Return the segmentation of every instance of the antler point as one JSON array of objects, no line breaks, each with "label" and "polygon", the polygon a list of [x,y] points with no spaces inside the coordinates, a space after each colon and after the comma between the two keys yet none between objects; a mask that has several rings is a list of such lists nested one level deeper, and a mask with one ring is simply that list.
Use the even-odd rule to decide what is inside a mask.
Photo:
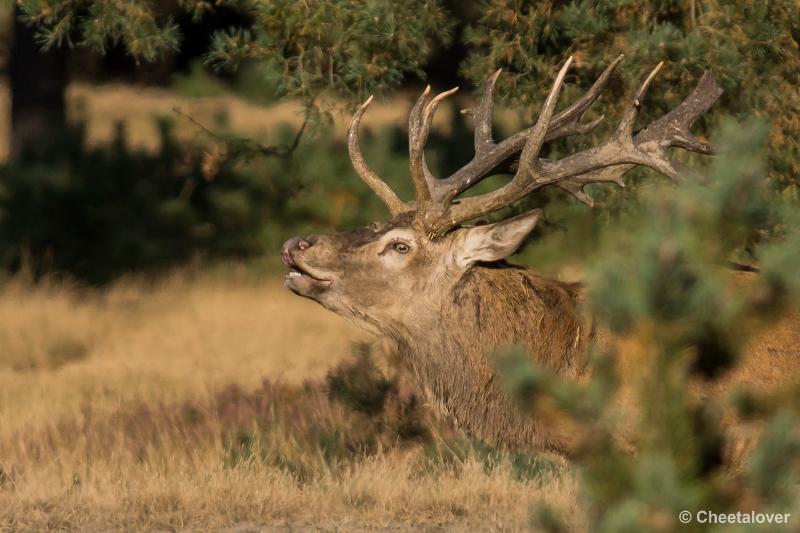
[{"label": "antler point", "polygon": [[[616,132],[609,141],[620,152],[598,156],[590,151],[581,152],[563,168],[538,158],[543,142],[577,133],[588,133],[605,119],[602,115],[585,123],[580,122],[583,114],[603,90],[618,64],[624,59],[626,54],[620,50],[584,97],[560,114],[554,114],[558,97],[564,86],[564,78],[578,54],[565,58],[559,70],[536,123],[524,132],[494,145],[491,134],[494,87],[503,69],[498,68],[487,78],[480,104],[474,108],[460,109],[461,114],[475,115],[475,155],[473,161],[432,190],[429,172],[424,167],[422,148],[436,106],[444,97],[457,91],[458,86],[438,95],[425,106],[425,97],[430,90],[430,84],[412,110],[416,119],[410,121],[410,143],[414,143],[412,170],[418,207],[435,202],[439,211],[430,211],[427,216],[418,209],[415,221],[422,227],[428,238],[435,239],[459,224],[509,205],[536,190],[548,185],[557,185],[589,207],[596,203],[584,189],[586,184],[611,182],[625,188],[622,174],[635,165],[648,166],[674,180],[678,173],[663,153],[651,153],[649,142],[655,141],[710,154],[710,147],[688,138],[678,138],[666,121],[660,119],[634,136],[633,129],[649,86],[666,61],[657,63],[634,94],[626,97],[626,109]],[[682,107],[688,108],[686,121],[693,120],[708,108],[719,95],[720,90],[707,72],[696,91],[705,92],[707,103],[693,94]],[[516,173],[511,181],[489,196],[483,195],[455,198],[473,185],[497,170]],[[519,155],[515,172],[512,157]],[[414,137],[411,130],[423,132]]]}]

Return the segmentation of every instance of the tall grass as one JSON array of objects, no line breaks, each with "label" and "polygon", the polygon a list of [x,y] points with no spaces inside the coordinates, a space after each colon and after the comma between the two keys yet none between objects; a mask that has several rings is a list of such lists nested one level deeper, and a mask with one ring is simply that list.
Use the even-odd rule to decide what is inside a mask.
[{"label": "tall grass", "polygon": [[[497,452],[466,440],[431,413],[399,374],[380,364],[373,345],[355,344],[360,336],[335,316],[287,293],[273,277],[262,279],[232,267],[226,276],[179,274],[154,282],[126,280],[103,289],[84,289],[54,279],[34,286],[21,279],[5,280],[0,301],[0,392],[0,529],[158,529],[299,526],[347,530],[396,526],[515,530],[527,527],[530,506],[543,501],[575,517],[574,528],[584,528],[573,473],[562,464],[537,456]],[[66,340],[83,346],[80,357],[55,356],[47,349]]]}]

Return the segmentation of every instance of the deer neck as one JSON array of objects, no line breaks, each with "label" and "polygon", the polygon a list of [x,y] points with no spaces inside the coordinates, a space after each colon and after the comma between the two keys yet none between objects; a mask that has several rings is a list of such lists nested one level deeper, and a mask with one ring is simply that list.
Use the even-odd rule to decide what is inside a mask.
[{"label": "deer neck", "polygon": [[504,391],[500,377],[496,373],[491,354],[498,349],[516,344],[523,345],[536,361],[565,376],[578,377],[585,367],[585,349],[589,334],[577,306],[577,291],[575,287],[542,277],[531,271],[507,265],[474,268],[455,285],[448,300],[443,301],[435,323],[423,322],[415,335],[396,338],[402,356],[429,401],[463,430],[495,445],[540,449],[557,448],[556,444],[549,442],[534,421],[521,413]]}]

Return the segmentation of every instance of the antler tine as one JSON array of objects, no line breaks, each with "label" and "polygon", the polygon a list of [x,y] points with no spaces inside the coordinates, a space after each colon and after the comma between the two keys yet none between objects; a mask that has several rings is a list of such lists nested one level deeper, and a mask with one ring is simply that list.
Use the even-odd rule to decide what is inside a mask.
[{"label": "antler tine", "polygon": [[448,191],[444,200],[447,217],[443,219],[428,233],[434,237],[440,235],[451,227],[470,219],[490,213],[511,203],[523,195],[537,182],[538,166],[538,156],[551,123],[556,104],[567,72],[573,60],[571,55],[563,65],[543,106],[535,125],[528,129],[528,138],[523,149],[518,170],[511,182],[497,190],[477,197],[466,198],[451,206],[449,204],[457,193],[455,189]]},{"label": "antler tine", "polygon": [[663,61],[658,63],[656,67],[651,72],[644,81],[636,93],[631,105],[627,107],[619,124],[617,132],[623,138],[632,140],[635,122],[638,117],[641,107],[642,102],[652,81],[665,63]]},{"label": "antler tine", "polygon": [[[495,84],[501,70],[497,70],[486,82],[483,97],[478,108],[464,111],[475,116],[476,126],[476,155],[473,160],[451,176],[435,183],[433,198],[444,198],[453,197],[463,192],[489,175],[507,172],[515,172],[518,167],[518,157],[528,139],[530,128],[521,131],[496,144],[491,141],[491,117]],[[597,99],[605,88],[617,67],[624,58],[624,54],[620,53],[605,69],[586,93],[572,105],[553,116],[544,142],[549,142],[553,140],[575,134],[583,134],[591,131],[603,121],[602,116],[588,123],[580,124],[581,117]],[[478,150],[479,143],[482,149]]]},{"label": "antler tine", "polygon": [[455,87],[447,91],[442,92],[432,99],[425,108],[423,115],[423,117],[420,137],[423,141],[426,140],[429,133],[434,115],[441,101],[450,96],[459,90],[459,87]]},{"label": "antler tine", "polygon": [[[462,109],[460,113],[471,115],[475,121],[474,132],[474,152],[473,160],[467,166],[471,165],[481,158],[486,157],[495,147],[492,134],[493,126],[494,94],[497,80],[502,72],[502,67],[487,78],[480,104],[476,108]],[[461,183],[455,183],[452,178],[439,182],[432,182],[432,191],[434,199],[447,204],[458,194],[471,184],[471,175],[465,175]]]},{"label": "antler tine", "polygon": [[393,216],[406,211],[411,210],[409,206],[400,200],[391,188],[373,171],[369,168],[364,159],[359,146],[358,135],[361,119],[373,99],[371,95],[358,109],[352,117],[348,130],[348,149],[350,158],[354,168],[361,178],[383,202],[388,208]]},{"label": "antler tine", "polygon": [[556,115],[553,119],[553,126],[544,141],[548,142],[574,134],[581,134],[588,133],[603,121],[604,115],[588,123],[581,124],[580,121],[584,114],[597,99],[605,88],[612,75],[625,56],[621,52],[601,74],[587,92],[578,100],[566,109]]},{"label": "antler tine", "polygon": [[714,75],[711,71],[706,70],[692,93],[675,109],[654,122],[636,136],[641,138],[641,142],[647,142],[657,138],[658,134],[668,131],[670,134],[668,138],[669,146],[678,147],[706,155],[714,154],[713,146],[699,140],[690,132],[690,128],[699,117],[708,110],[721,95],[723,90],[717,85]]},{"label": "antler tine", "polygon": [[497,81],[503,69],[497,69],[492,75],[488,77],[485,83],[481,101],[478,107],[470,110],[462,110],[462,113],[468,113],[473,115],[475,121],[474,134],[474,147],[476,155],[480,155],[491,149],[494,145],[492,137],[492,133],[493,129],[492,125],[494,102],[494,94]]},{"label": "antler tine", "polygon": [[427,166],[424,153],[424,148],[426,143],[432,126],[432,122],[436,111],[440,103],[445,99],[459,90],[459,87],[455,87],[447,91],[442,92],[435,97],[426,105],[423,113],[419,136],[418,140],[421,160],[422,169],[425,176],[429,191],[432,192],[435,186],[435,178],[430,172]]},{"label": "antler tine", "polygon": [[431,198],[432,191],[435,187],[435,179],[427,168],[424,152],[425,145],[429,135],[435,113],[440,103],[445,99],[459,90],[458,86],[435,96],[426,106],[425,101],[430,91],[430,84],[417,100],[409,115],[409,149],[411,174],[415,189],[418,206],[423,207]]},{"label": "antler tine", "polygon": [[624,113],[617,130],[616,139],[611,139],[621,144],[621,152],[629,152],[631,162],[642,164],[660,172],[674,181],[678,180],[678,171],[664,150],[645,150],[637,149],[634,143],[633,134],[635,122],[639,115],[642,102],[652,81],[665,63],[661,61],[648,75],[636,92],[633,100]]},{"label": "antler tine", "polygon": [[[722,93],[722,89],[717,84],[712,73],[706,70],[700,81],[691,94],[676,108],[637,133],[633,139],[633,144],[639,146],[656,143],[662,151],[670,147],[678,147],[708,156],[714,153],[712,145],[702,142],[690,133],[689,129],[698,118],[713,105]],[[612,182],[624,187],[622,176],[636,166],[635,164],[620,164],[597,169],[566,179],[554,184],[573,195],[579,200],[591,207],[593,203],[592,198],[582,190],[588,184]]]},{"label": "antler tine", "polygon": [[[429,236],[437,237],[464,221],[485,215],[515,202],[535,190],[550,185],[559,186],[590,206],[593,200],[582,190],[586,184],[611,181],[621,184],[621,176],[634,165],[646,166],[670,177],[677,178],[679,171],[667,152],[668,147],[675,146],[702,153],[711,153],[711,146],[695,138],[689,130],[694,121],[718,99],[722,92],[710,73],[706,72],[695,90],[674,110],[633,135],[634,127],[647,89],[664,63],[657,65],[640,86],[626,109],[614,135],[604,143],[555,161],[537,158],[554,118],[552,114],[566,71],[570,63],[569,59],[560,72],[535,125],[527,130],[528,138],[523,149],[515,176],[509,183],[497,190],[480,196],[465,198],[450,205],[455,195],[455,189],[448,192],[436,218],[429,216],[424,220]],[[493,146],[492,153],[496,153],[504,143]]]},{"label": "antler tine", "polygon": [[431,88],[429,84],[419,97],[409,113],[409,148],[410,168],[411,176],[415,191],[416,202],[418,206],[422,206],[431,199],[431,192],[426,177],[424,161],[424,147],[425,139],[423,139],[422,130],[423,118],[425,103]]},{"label": "antler tine", "polygon": [[[662,66],[661,62],[648,76],[635,94],[630,105],[625,111],[615,134],[607,141],[599,146],[572,155],[558,161],[542,161],[543,170],[548,176],[548,182],[543,185],[554,184],[573,193],[589,183],[614,181],[619,184],[624,173],[637,164],[649,167],[675,179],[679,173],[667,152],[668,147],[676,146],[701,153],[712,153],[712,148],[694,137],[689,130],[690,125],[717,100],[722,92],[710,72],[706,72],[696,88],[677,108],[652,123],[634,135],[633,130],[645,94],[650,84]],[[583,197],[575,195],[588,204],[590,200],[583,192]]]},{"label": "antler tine", "polygon": [[519,168],[513,180],[534,177],[535,168],[540,151],[551,123],[551,119],[567,72],[574,58],[570,56],[562,67],[544,104],[536,123],[530,130],[527,141],[522,151],[520,158]]}]

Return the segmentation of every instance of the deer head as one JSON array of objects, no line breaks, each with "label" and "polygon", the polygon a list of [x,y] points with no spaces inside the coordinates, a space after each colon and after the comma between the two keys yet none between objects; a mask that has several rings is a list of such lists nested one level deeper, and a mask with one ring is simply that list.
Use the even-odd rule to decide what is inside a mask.
[{"label": "deer head", "polygon": [[[554,111],[572,57],[562,66],[535,124],[497,143],[492,138],[493,96],[500,69],[487,79],[481,102],[476,108],[464,111],[475,118],[474,159],[446,179],[435,178],[426,166],[424,148],[436,109],[456,88],[429,99],[430,86],[425,90],[411,110],[409,120],[409,151],[411,176],[415,191],[415,202],[405,203],[366,165],[358,144],[358,128],[372,96],[356,111],[348,130],[349,155],[358,174],[386,205],[393,217],[388,221],[374,223],[365,228],[328,235],[289,239],[283,246],[282,258],[290,269],[285,285],[297,294],[314,299],[326,307],[381,332],[399,336],[419,334],[436,322],[437,315],[456,283],[477,264],[498,263],[517,250],[541,216],[538,210],[488,225],[469,226],[465,223],[510,205],[546,186],[560,187],[591,207],[594,203],[583,187],[589,184],[611,182],[624,187],[622,176],[635,165],[647,166],[676,181],[680,171],[666,151],[673,146],[704,154],[713,154],[712,147],[690,134],[690,127],[722,94],[711,73],[706,71],[694,91],[677,108],[639,131],[633,131],[646,91],[663,63],[657,65],[630,99],[615,132],[604,143],[555,161],[538,157],[544,143],[572,135],[590,133],[604,118],[582,123],[584,113],[600,95],[624,55],[620,54],[605,70],[585,95],[559,114]],[[463,193],[489,175],[513,172],[513,178],[501,188],[479,196],[460,197]]]}]

